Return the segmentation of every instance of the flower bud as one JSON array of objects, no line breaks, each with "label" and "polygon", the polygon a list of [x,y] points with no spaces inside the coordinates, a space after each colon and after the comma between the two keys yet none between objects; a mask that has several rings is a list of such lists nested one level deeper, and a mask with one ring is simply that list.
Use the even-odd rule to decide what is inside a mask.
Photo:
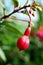
[{"label": "flower bud", "polygon": [[32,16],[35,16],[34,13],[33,9],[30,9],[29,12]]},{"label": "flower bud", "polygon": [[29,40],[28,36],[24,36],[26,35],[22,36],[18,39],[17,43],[17,47],[18,47],[20,51],[23,50],[27,49],[29,46],[30,41]]},{"label": "flower bud", "polygon": [[38,30],[36,34],[40,40],[43,40],[43,27],[41,26]]},{"label": "flower bud", "polygon": [[29,36],[31,32],[31,27],[28,27],[25,32],[24,35]]}]

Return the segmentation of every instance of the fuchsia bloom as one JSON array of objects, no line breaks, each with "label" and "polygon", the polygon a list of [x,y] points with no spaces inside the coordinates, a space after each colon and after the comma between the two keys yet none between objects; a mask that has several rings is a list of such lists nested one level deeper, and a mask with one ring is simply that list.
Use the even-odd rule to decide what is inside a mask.
[{"label": "fuchsia bloom", "polygon": [[31,31],[31,27],[28,27],[25,32],[24,35],[25,36],[22,36],[18,39],[17,44],[18,49],[19,47],[19,50],[24,50],[28,48],[30,43],[28,36],[29,36]]},{"label": "fuchsia bloom", "polygon": [[24,35],[29,36],[31,32],[31,27],[30,27],[28,28],[27,28],[24,34]]},{"label": "fuchsia bloom", "polygon": [[40,40],[43,40],[43,26],[41,26],[37,32],[37,35]]},{"label": "fuchsia bloom", "polygon": [[17,44],[17,48],[18,46],[19,50],[24,50],[28,48],[29,46],[29,40],[28,36],[24,36],[26,35],[22,36],[18,39]]}]

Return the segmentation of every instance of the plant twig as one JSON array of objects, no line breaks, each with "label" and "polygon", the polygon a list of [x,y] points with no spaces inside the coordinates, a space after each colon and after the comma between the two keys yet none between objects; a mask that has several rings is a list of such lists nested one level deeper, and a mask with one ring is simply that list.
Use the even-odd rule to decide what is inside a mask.
[{"label": "plant twig", "polygon": [[30,14],[27,9],[26,7],[27,14],[28,12],[28,16],[30,20],[29,22],[28,20],[28,27],[30,27],[31,22],[31,18]]},{"label": "plant twig", "polygon": [[14,11],[7,15],[3,16],[0,20],[8,18],[8,17],[17,12],[22,9],[24,9],[28,7],[30,7],[30,5],[25,5],[27,6],[24,6],[20,8],[14,10]]},{"label": "plant twig", "polygon": [[29,20],[24,20],[16,18],[15,18],[11,16],[10,18],[14,20],[17,20],[25,22],[29,22]]}]

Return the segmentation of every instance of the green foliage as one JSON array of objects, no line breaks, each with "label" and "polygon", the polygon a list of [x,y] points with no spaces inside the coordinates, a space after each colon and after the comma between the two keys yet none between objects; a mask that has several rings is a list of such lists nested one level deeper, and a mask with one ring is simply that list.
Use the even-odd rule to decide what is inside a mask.
[{"label": "green foliage", "polygon": [[[17,44],[17,41],[19,37],[23,35],[28,25],[27,22],[18,21],[19,20],[5,19],[5,20],[0,21],[0,65],[43,65],[43,41],[40,41],[35,34],[35,36],[30,36],[30,47],[27,49],[28,50],[20,51],[18,49],[16,44]],[[33,30],[35,33],[36,31],[40,25],[43,25],[43,12],[42,13],[39,13],[39,17],[40,19],[38,20],[38,23],[36,23],[37,24],[37,26],[34,26],[34,29]],[[18,3],[17,0],[13,0],[13,1],[16,5],[13,6],[18,6]],[[0,12],[0,19],[2,17],[2,14],[3,12]],[[2,11],[3,9],[1,6],[0,11]],[[39,25],[39,24],[41,24]],[[3,3],[2,3],[3,4]],[[0,4],[1,5],[1,4]],[[3,5],[2,5],[3,6]],[[2,9],[1,8],[2,8]]]}]

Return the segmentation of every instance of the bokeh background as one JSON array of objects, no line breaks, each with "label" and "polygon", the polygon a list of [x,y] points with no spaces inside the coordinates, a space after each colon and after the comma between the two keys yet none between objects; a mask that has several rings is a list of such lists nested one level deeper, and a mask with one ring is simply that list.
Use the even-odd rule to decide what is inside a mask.
[{"label": "bokeh background", "polygon": [[[17,39],[24,34],[25,31],[28,25],[28,23],[26,22],[21,21],[17,20],[9,19],[10,18],[1,21],[0,19],[0,64],[1,65],[43,65],[43,40],[40,40],[35,34],[40,26],[43,26],[43,11],[42,12],[38,12],[36,9],[35,13],[35,17],[33,17],[31,16],[33,22],[35,26],[34,27],[33,29],[32,27],[32,33],[29,38],[30,40],[30,44],[29,48],[23,51],[19,51],[16,45],[17,43]],[[10,13],[14,10],[16,4],[17,5],[19,3],[20,8],[21,7],[25,4],[26,0],[18,0],[18,2],[17,1],[15,5],[15,1],[17,0],[0,0],[0,18],[3,16],[4,16],[4,7],[5,9],[5,14],[9,14]],[[20,13],[16,13],[11,16],[13,16],[19,19],[24,20],[29,20],[29,19],[27,14]],[[35,0],[38,4],[39,3],[43,10],[43,1],[43,0]],[[28,3],[29,4],[33,2],[34,0],[29,0]]]}]

